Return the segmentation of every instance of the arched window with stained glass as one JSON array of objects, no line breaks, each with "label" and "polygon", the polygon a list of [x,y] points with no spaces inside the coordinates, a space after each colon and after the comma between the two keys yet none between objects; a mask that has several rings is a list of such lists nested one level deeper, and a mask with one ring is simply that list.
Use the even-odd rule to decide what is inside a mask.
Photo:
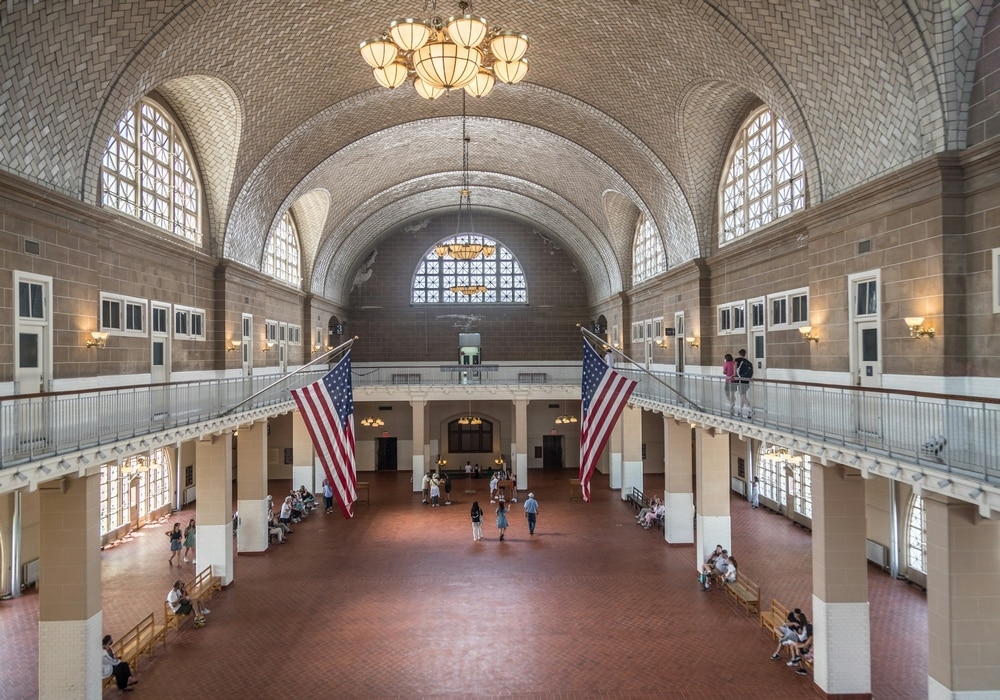
[{"label": "arched window with stained glass", "polygon": [[720,246],[730,242],[806,206],[806,182],[802,157],[791,131],[783,121],[769,109],[762,107],[756,111],[745,121],[731,147],[726,177],[720,193]]},{"label": "arched window with stained glass", "polygon": [[506,303],[523,304],[528,302],[525,277],[521,265],[510,250],[495,240],[478,234],[461,234],[441,241],[423,256],[413,277],[411,303]]},{"label": "arched window with stained glass", "polygon": [[301,284],[300,251],[297,230],[291,213],[286,211],[270,236],[265,250],[263,272],[281,281],[298,288]]},{"label": "arched window with stained glass", "polygon": [[144,98],[128,110],[117,124],[102,159],[101,176],[101,203],[135,217],[197,244],[201,244],[201,186],[193,166],[187,139],[179,125],[162,108],[149,98]]}]

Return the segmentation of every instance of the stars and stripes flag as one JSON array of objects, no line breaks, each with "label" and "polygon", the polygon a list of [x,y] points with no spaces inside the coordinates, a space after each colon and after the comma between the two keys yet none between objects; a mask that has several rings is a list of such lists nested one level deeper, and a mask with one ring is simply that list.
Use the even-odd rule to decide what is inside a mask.
[{"label": "stars and stripes flag", "polygon": [[637,383],[612,369],[584,338],[583,372],[582,377],[582,418],[580,436],[581,441],[580,458],[580,482],[583,500],[590,502],[590,481],[598,460],[620,415]]},{"label": "stars and stripes flag", "polygon": [[357,499],[353,394],[350,355],[350,350],[322,379],[300,389],[292,389],[291,393],[304,419],[322,467],[335,495],[341,511],[346,520],[352,518],[354,504]]}]

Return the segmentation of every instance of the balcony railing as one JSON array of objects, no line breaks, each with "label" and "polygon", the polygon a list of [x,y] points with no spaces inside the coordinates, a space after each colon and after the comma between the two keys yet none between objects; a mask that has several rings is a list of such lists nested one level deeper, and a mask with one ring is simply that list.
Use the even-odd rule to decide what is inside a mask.
[{"label": "balcony railing", "polygon": [[[753,418],[743,420],[746,424],[837,446],[843,446],[916,464],[927,470],[956,474],[992,484],[1000,484],[1000,400],[793,382],[753,381],[750,388]],[[6,397],[0,400],[0,470],[181,428],[202,425],[230,415],[244,414],[272,407],[286,411],[291,400],[289,390],[320,379],[325,368],[285,376],[287,380],[271,387],[281,376],[271,375]],[[354,387],[450,386],[465,384],[514,387],[541,384],[579,386],[581,369],[578,363],[548,364],[442,365],[438,364],[396,365],[354,364]],[[633,397],[646,405],[723,418],[730,416],[722,377],[657,372],[652,374],[618,368],[640,382]]]}]

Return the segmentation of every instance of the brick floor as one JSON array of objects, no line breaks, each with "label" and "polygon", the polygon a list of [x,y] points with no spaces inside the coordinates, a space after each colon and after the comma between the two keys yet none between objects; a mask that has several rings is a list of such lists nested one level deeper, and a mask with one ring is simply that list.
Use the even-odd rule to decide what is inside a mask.
[{"label": "brick floor", "polygon": [[[520,506],[515,504],[506,541],[500,544],[491,518],[484,525],[484,541],[473,543],[468,511],[474,497],[487,507],[487,481],[472,481],[476,494],[465,494],[465,481],[455,480],[454,505],[431,509],[410,493],[409,472],[371,474],[371,506],[360,505],[352,522],[318,512],[297,526],[289,542],[261,556],[237,556],[234,583],[215,598],[207,627],[197,631],[186,625],[139,667],[138,697],[148,698],[517,697],[799,698],[814,691],[811,677],[798,677],[782,663],[767,660],[774,646],[755,618],[748,618],[717,592],[702,593],[696,584],[694,547],[665,545],[660,530],[645,531],[634,524],[634,511],[598,476],[593,504],[568,500],[568,472],[530,472],[530,483],[541,505],[536,536],[529,537]],[[926,604],[924,594],[872,568],[869,577],[872,618],[873,693],[876,698],[926,698]],[[809,532],[766,510],[750,510],[742,499],[733,497],[733,550],[746,574],[760,583],[764,602],[774,597],[810,612],[811,542]],[[113,635],[124,631],[152,609],[162,618],[162,602],[179,569],[167,566],[167,538],[162,534],[175,519],[185,524],[192,513],[185,510],[137,532],[127,541],[103,551],[104,628]],[[37,594],[0,603],[0,698],[24,698],[37,696]],[[647,492],[662,491],[663,477],[646,477]],[[271,482],[273,495],[283,495],[286,483]]]}]

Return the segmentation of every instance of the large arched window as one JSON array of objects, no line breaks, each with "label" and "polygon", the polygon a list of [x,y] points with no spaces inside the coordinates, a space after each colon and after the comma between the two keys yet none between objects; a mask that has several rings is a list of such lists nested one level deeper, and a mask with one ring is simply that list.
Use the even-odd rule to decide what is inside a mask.
[{"label": "large arched window", "polygon": [[264,273],[298,288],[300,284],[300,256],[297,231],[290,212],[286,212],[269,238],[265,252],[263,269]]},{"label": "large arched window", "polygon": [[101,195],[103,204],[131,215],[197,244],[201,243],[201,218],[200,213],[201,189],[191,164],[190,152],[181,129],[152,101],[143,99],[126,113],[118,123],[102,159]]},{"label": "large arched window", "polygon": [[721,194],[720,230],[720,244],[728,243],[771,222],[805,206],[806,185],[802,157],[791,133],[783,121],[766,108],[761,108],[752,114],[740,130],[730,153],[729,168]]},{"label": "large arched window", "polygon": [[925,513],[922,498],[914,494],[911,499],[907,524],[907,548],[907,566],[911,569],[926,573],[926,528]]},{"label": "large arched window", "polygon": [[527,303],[526,281],[521,266],[510,251],[494,240],[475,234],[463,234],[442,241],[429,251],[419,264],[413,279],[411,303]]},{"label": "large arched window", "polygon": [[760,481],[760,496],[774,503],[787,514],[796,513],[811,519],[812,511],[811,463],[809,455],[794,455],[788,450],[782,447],[765,445],[757,461],[757,470],[756,475]]},{"label": "large arched window", "polygon": [[666,257],[662,242],[653,223],[643,216],[637,225],[634,238],[632,280],[634,286],[667,270]]}]

